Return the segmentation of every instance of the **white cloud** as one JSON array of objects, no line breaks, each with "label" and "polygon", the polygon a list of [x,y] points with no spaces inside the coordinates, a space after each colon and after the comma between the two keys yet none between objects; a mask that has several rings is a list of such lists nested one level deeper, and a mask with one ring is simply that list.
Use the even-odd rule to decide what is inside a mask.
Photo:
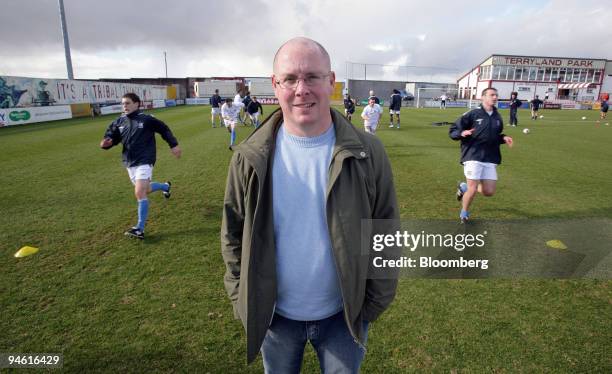
[{"label": "white cloud", "polygon": [[376,44],[372,45],[369,45],[368,48],[373,51],[378,52],[387,52],[392,51],[396,48],[393,45],[389,44]]},{"label": "white cloud", "polygon": [[390,61],[382,67],[382,80],[403,80],[402,74],[403,72],[401,66],[407,65],[409,57],[409,55],[405,54],[394,60]]},{"label": "white cloud", "polygon": [[[328,48],[339,79],[344,79],[347,60],[375,64],[405,64],[398,59],[408,54],[407,64],[423,66],[438,66],[455,69],[456,73],[441,70],[423,71],[418,75],[456,75],[472,67],[492,53],[606,58],[612,47],[612,39],[606,38],[611,11],[598,0],[585,0],[578,3],[569,0],[551,1],[516,0],[510,3],[492,3],[486,0],[472,0],[454,3],[379,0],[374,8],[370,2],[310,0],[253,0],[247,4],[186,0],[169,3],[164,0],[149,0],[145,6],[138,2],[114,0],[65,0],[75,76],[79,78],[163,76],[163,51],[168,51],[168,74],[173,77],[211,75],[267,76],[270,72],[273,55],[282,42],[296,36],[309,36]],[[4,51],[0,60],[0,75],[65,76],[56,0],[20,0],[4,2],[0,14],[0,48]],[[134,22],[135,17],[147,22]],[[25,28],[22,19],[29,20]]]}]

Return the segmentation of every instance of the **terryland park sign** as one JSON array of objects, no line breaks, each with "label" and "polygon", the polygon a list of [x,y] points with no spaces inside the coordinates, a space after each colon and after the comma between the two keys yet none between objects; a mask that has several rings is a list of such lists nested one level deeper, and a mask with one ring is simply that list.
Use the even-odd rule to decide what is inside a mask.
[{"label": "terryland park sign", "polygon": [[582,59],[558,58],[536,57],[504,56],[496,55],[492,59],[492,64],[497,65],[532,66],[553,67],[578,68],[604,69],[606,61],[604,60]]},{"label": "terryland park sign", "polygon": [[162,100],[167,98],[167,87],[160,85],[133,84],[109,82],[53,79],[0,76],[0,108],[26,107],[88,103],[113,103],[121,101],[121,97],[126,93],[131,92],[138,94],[143,101]]}]

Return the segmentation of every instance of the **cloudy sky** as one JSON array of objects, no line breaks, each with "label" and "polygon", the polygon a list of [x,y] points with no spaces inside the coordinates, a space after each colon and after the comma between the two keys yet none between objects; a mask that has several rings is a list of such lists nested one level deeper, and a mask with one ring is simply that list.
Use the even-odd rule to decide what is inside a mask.
[{"label": "cloudy sky", "polygon": [[[268,76],[271,72],[271,61],[276,50],[283,41],[295,36],[308,36],[322,43],[331,54],[333,68],[341,80],[347,75],[363,80],[364,66],[347,62],[368,63],[367,78],[408,80],[423,78],[453,80],[492,53],[569,57],[612,58],[612,39],[609,27],[612,12],[608,2],[599,0],[563,1],[514,0],[508,1],[427,1],[263,0],[234,1],[186,0],[64,0],[75,78],[94,79],[105,77],[159,77],[165,75],[163,52],[167,51],[168,77],[199,76]],[[57,0],[0,0],[0,75],[65,78],[66,71]],[[419,68],[393,68],[397,65]],[[375,64],[393,66],[384,68]]]}]

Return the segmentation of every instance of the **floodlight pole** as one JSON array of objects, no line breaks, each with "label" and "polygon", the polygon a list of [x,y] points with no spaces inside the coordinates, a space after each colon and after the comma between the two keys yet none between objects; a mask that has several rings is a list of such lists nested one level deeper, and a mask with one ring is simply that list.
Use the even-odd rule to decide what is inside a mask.
[{"label": "floodlight pole", "polygon": [[68,34],[67,26],[65,16],[63,0],[58,0],[58,4],[60,16],[61,26],[64,46],[67,71],[68,79],[74,79],[72,65],[70,49]]},{"label": "floodlight pole", "polygon": [[345,61],[345,80],[348,84],[348,61]]},{"label": "floodlight pole", "polygon": [[165,77],[168,78],[167,61],[167,54],[165,50],[164,52],[164,56],[165,72]]},{"label": "floodlight pole", "polygon": [[348,70],[348,61],[345,61],[345,80],[346,84],[345,87],[345,91],[344,93],[343,91],[343,95],[346,91],[347,94],[348,92],[348,85],[349,81]]}]

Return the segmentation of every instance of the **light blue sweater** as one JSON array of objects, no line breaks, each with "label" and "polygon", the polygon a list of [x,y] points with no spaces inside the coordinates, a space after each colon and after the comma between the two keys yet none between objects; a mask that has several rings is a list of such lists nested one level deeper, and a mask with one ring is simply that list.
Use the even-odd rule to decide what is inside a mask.
[{"label": "light blue sweater", "polygon": [[278,132],[272,170],[274,227],[276,248],[277,290],[276,312],[287,318],[304,321],[324,319],[342,310],[342,300],[337,271],[332,252],[326,218],[326,191],[328,179],[328,173],[335,141],[335,132],[333,124],[325,133],[315,137],[300,137],[288,134],[282,125]]}]

